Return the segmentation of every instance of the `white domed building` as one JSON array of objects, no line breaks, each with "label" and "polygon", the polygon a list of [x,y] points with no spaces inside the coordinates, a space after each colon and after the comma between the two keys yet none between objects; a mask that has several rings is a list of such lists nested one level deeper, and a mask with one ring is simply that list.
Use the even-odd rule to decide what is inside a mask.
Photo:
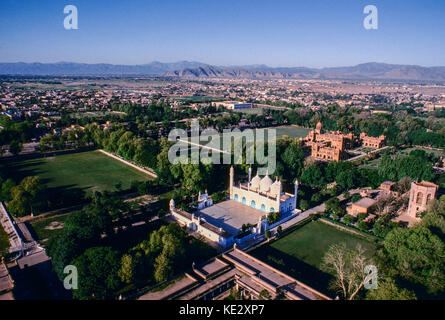
[{"label": "white domed building", "polygon": [[298,186],[298,181],[295,181],[294,194],[284,193],[282,187],[282,183],[277,178],[275,182],[269,177],[268,172],[262,179],[257,173],[255,177],[251,179],[252,170],[249,168],[249,177],[247,182],[235,185],[234,167],[231,167],[230,172],[230,199],[237,201],[245,205],[262,211],[266,213],[274,212],[287,213],[291,213],[296,209],[296,205]]}]

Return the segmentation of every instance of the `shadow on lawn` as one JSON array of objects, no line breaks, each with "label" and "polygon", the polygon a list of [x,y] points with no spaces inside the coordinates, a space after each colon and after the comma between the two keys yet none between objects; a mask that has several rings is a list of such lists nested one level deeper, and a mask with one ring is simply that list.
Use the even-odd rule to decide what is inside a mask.
[{"label": "shadow on lawn", "polygon": [[0,164],[0,172],[4,173],[6,178],[11,178],[18,183],[26,177],[39,175],[43,173],[43,171],[36,168],[34,168],[44,163],[44,160],[35,160],[37,161],[32,161],[24,163],[25,162],[5,162]]},{"label": "shadow on lawn", "polygon": [[329,274],[325,273],[311,265],[290,255],[276,249],[268,245],[264,245],[250,252],[254,256],[275,268],[285,273],[299,281],[310,286],[319,291],[331,297],[335,297],[337,293],[328,288],[333,277]]}]

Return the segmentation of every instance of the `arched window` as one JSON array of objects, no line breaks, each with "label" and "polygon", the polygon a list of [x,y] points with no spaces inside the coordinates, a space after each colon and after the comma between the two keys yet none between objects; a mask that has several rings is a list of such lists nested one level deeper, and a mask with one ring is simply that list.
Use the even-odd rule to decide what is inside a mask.
[{"label": "arched window", "polygon": [[256,204],[254,200],[252,200],[251,203],[251,207],[256,208]]},{"label": "arched window", "polygon": [[246,205],[246,199],[244,196],[242,199],[242,204]]},{"label": "arched window", "polygon": [[426,204],[427,204],[431,201],[432,197],[431,193],[430,195],[429,193],[427,196]]},{"label": "arched window", "polygon": [[235,194],[234,199],[235,201],[239,201],[239,199],[238,194]]},{"label": "arched window", "polygon": [[270,210],[271,214],[272,213],[275,211],[273,207],[271,207]]},{"label": "arched window", "polygon": [[263,203],[261,206],[261,210],[264,212],[266,212],[266,207]]},{"label": "arched window", "polygon": [[421,204],[423,200],[423,195],[420,191],[417,195],[416,202],[417,204]]}]

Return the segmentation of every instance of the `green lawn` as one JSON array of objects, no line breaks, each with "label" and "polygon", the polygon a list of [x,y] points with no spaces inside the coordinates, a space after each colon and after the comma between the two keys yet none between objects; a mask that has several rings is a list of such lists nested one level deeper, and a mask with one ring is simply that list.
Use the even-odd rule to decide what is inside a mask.
[{"label": "green lawn", "polygon": [[[437,157],[444,156],[445,156],[445,151],[433,150],[425,148],[417,147],[411,147],[413,148],[398,149],[400,150],[390,152],[392,155],[403,156],[408,156],[412,151],[417,150],[422,150],[426,152],[428,154],[432,154]],[[368,162],[360,166],[363,168],[370,169],[378,169],[381,159],[381,155],[377,155],[377,158],[369,161]]]},{"label": "green lawn", "polygon": [[355,249],[358,243],[365,249],[369,257],[373,256],[376,248],[374,244],[362,238],[319,221],[315,221],[307,224],[284,236],[278,240],[262,246],[250,253],[256,257],[307,284],[321,291],[329,294],[328,286],[332,276],[321,271],[320,266],[324,255],[331,245],[345,243],[348,248]]},{"label": "green lawn", "polygon": [[285,135],[291,138],[305,138],[309,133],[311,129],[304,128],[300,127],[290,126],[282,126],[276,128],[277,132],[277,138],[281,138]]},{"label": "green lawn", "polygon": [[428,154],[433,154],[438,157],[443,156],[445,156],[445,151],[433,150],[426,148],[416,147],[412,147],[414,148],[409,148],[402,150],[404,153],[408,154],[412,151],[417,150],[422,150],[426,152]]},{"label": "green lawn", "polygon": [[63,229],[65,220],[70,216],[67,214],[66,215],[58,216],[50,218],[38,220],[31,222],[32,229],[34,232],[35,238],[38,242],[46,239],[50,239],[55,237],[61,233]]},{"label": "green lawn", "polygon": [[69,154],[52,157],[4,163],[0,164],[0,169],[7,175],[18,181],[25,177],[38,175],[49,188],[61,188],[66,189],[79,188],[88,192],[99,191],[114,191],[117,183],[121,182],[123,189],[129,188],[132,180],[137,180],[141,181],[153,178],[119,161],[105,155],[97,151],[86,152]]}]

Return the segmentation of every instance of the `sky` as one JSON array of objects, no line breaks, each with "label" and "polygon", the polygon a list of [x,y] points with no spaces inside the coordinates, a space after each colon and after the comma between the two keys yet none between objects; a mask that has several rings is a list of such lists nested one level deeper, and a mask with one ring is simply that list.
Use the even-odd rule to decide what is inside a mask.
[{"label": "sky", "polygon": [[[56,0],[0,0],[0,62],[38,62],[47,63],[65,61],[86,63],[145,64],[153,61],[172,62],[184,60],[197,61],[214,65],[239,65],[266,64],[270,66],[290,66],[323,67],[346,66],[369,62],[379,62],[399,64],[413,64],[425,66],[445,66],[445,1],[439,0],[225,0]],[[75,5],[78,10],[78,30],[65,30],[63,22],[66,16],[63,11],[65,5]],[[375,5],[378,10],[378,30],[366,30],[362,24],[366,16],[363,12],[366,5]]]}]

